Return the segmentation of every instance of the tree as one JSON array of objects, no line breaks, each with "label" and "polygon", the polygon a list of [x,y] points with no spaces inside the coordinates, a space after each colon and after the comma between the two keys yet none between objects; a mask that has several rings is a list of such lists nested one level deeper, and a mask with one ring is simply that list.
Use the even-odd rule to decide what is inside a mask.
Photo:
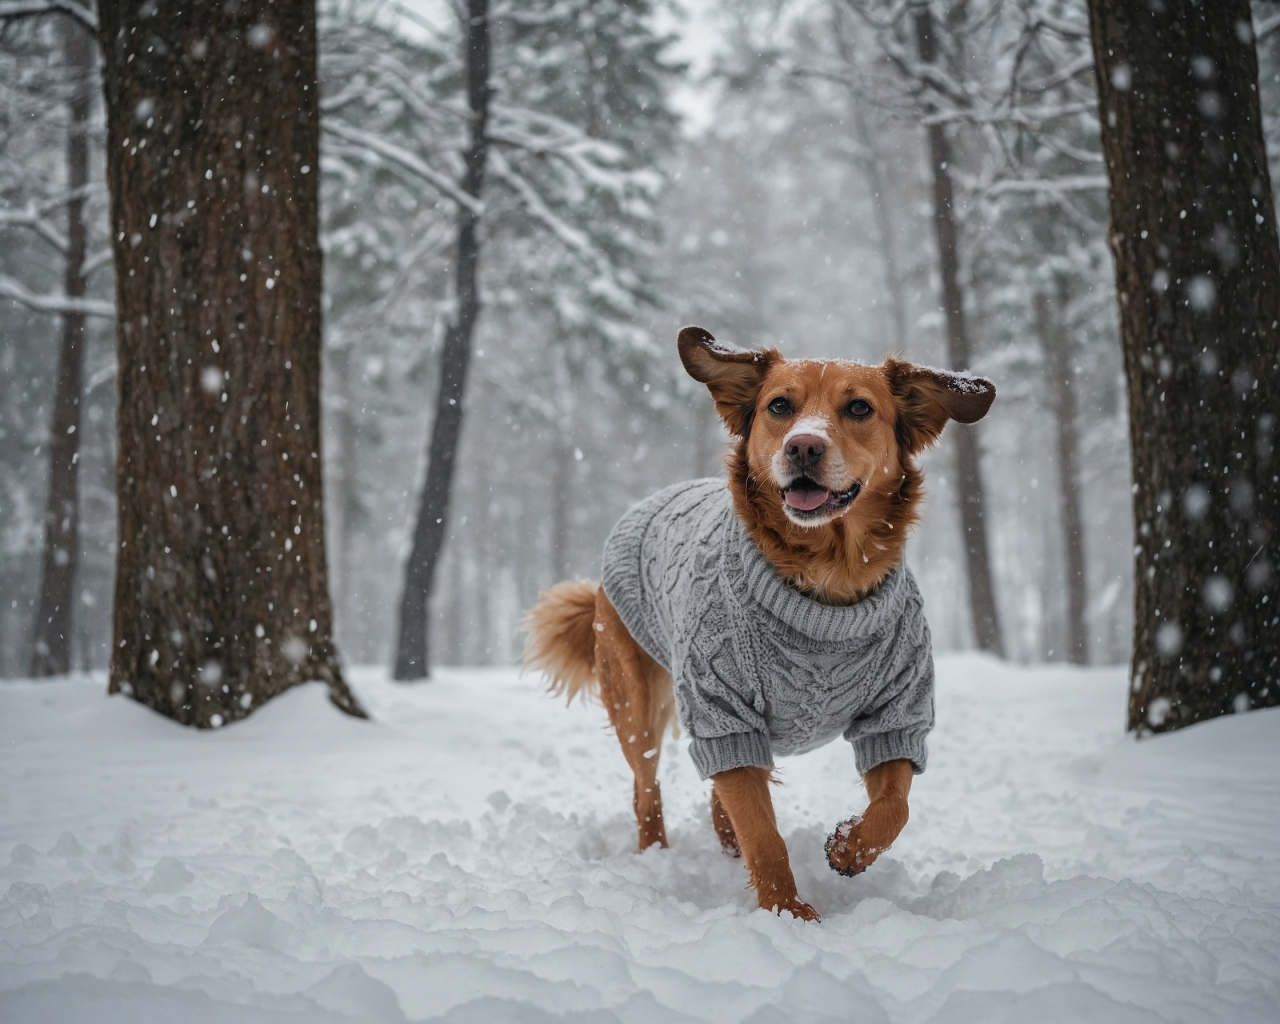
[{"label": "tree", "polygon": [[401,680],[420,679],[428,674],[427,606],[443,540],[462,421],[464,395],[473,333],[480,310],[478,277],[480,205],[489,145],[487,129],[490,94],[488,0],[467,0],[466,73],[470,141],[461,189],[473,202],[459,204],[455,273],[456,310],[446,332],[441,355],[437,397],[428,450],[427,467],[401,601],[394,678]]},{"label": "tree", "polygon": [[[345,169],[377,166],[379,175],[414,181],[457,220],[449,234],[459,239],[470,224],[477,244],[482,224],[486,257],[467,265],[456,245],[453,292],[438,305],[445,318],[436,414],[432,421],[426,484],[421,494],[401,600],[395,674],[400,678],[423,678],[429,670],[427,608],[449,526],[451,465],[461,441],[463,333],[476,331],[463,298],[470,287],[477,317],[482,293],[495,323],[520,308],[517,343],[502,343],[512,363],[526,363],[517,374],[491,363],[486,381],[510,407],[529,407],[530,371],[555,377],[552,402],[533,401],[538,418],[562,427],[573,419],[571,386],[585,354],[626,372],[654,354],[636,314],[655,298],[647,266],[655,233],[652,203],[662,179],[651,165],[675,122],[665,104],[663,77],[671,70],[659,53],[666,41],[651,30],[647,4],[577,0],[571,3],[530,3],[506,10],[501,18],[466,18],[457,42],[446,29],[412,41],[375,12],[333,29],[334,42],[326,59],[326,154],[340,158]],[[493,53],[484,82],[476,79],[473,40],[482,30]],[[368,222],[365,241],[386,236],[390,225]],[[483,185],[483,204],[467,190],[478,167]],[[484,98],[483,120],[459,112]],[[572,458],[574,447],[562,433],[559,459]],[[407,275],[432,278],[419,261]],[[421,236],[428,245],[434,230],[427,227]]]},{"label": "tree", "polygon": [[1280,249],[1258,97],[1258,68],[1249,6],[1244,0],[1198,3],[1193,0],[1090,0],[1089,8],[1104,153],[1108,171],[1113,252],[1129,398],[1135,517],[1135,628],[1128,726],[1138,732],[1175,729],[1221,714],[1280,703],[1280,642],[1274,584],[1280,504],[1274,437],[1280,401]]},{"label": "tree", "polygon": [[74,19],[63,22],[64,57],[73,74],[66,147],[67,181],[64,295],[73,302],[62,315],[62,329],[50,440],[50,473],[45,515],[40,594],[37,606],[30,673],[34,677],[66,673],[71,665],[73,593],[79,549],[79,509],[77,465],[79,458],[84,340],[86,313],[75,304],[86,295],[85,263],[87,234],[84,211],[88,179],[88,127],[95,84],[95,45],[88,29]]},{"label": "tree", "polygon": [[1080,665],[1088,663],[1088,639],[1086,629],[1086,593],[1085,556],[1078,470],[1079,444],[1071,335],[1065,324],[1069,296],[1066,276],[1058,274],[1054,296],[1042,291],[1034,296],[1036,332],[1044,354],[1045,368],[1055,420],[1055,448],[1060,495],[1067,598],[1067,626],[1066,653],[1069,661]]},{"label": "tree", "polygon": [[[469,422],[459,437],[458,487],[440,519],[444,537],[433,575],[461,583],[461,599],[450,587],[438,603],[449,622],[481,617],[486,628],[459,634],[450,627],[436,654],[466,658],[486,649],[488,587],[520,591],[494,594],[496,615],[514,614],[547,580],[545,552],[550,516],[537,515],[549,476],[537,474],[543,438],[559,430],[569,442],[577,408],[599,399],[616,411],[619,398],[652,378],[640,371],[656,354],[639,322],[658,291],[652,284],[657,195],[664,178],[654,167],[675,124],[664,94],[671,67],[658,53],[667,41],[652,31],[649,5],[628,0],[532,0],[490,17],[490,91],[482,223],[483,255],[476,268],[485,311],[475,328],[466,402],[485,401],[488,415]],[[335,370],[352,365],[355,399],[330,391],[333,407],[353,410],[360,487],[352,508],[361,523],[402,521],[403,466],[418,460],[390,417],[400,415],[416,429],[425,384],[436,392],[441,350],[454,315],[458,206],[477,205],[460,186],[471,144],[466,91],[466,18],[426,24],[407,11],[370,3],[322,6],[324,225],[330,287],[329,350]],[[394,528],[373,538],[360,529],[351,583],[361,594],[346,609],[365,623],[364,638],[376,650],[386,618],[378,589],[403,535]],[[603,492],[624,499],[598,475],[612,460],[593,463],[589,453],[607,443],[607,433],[595,427],[568,448],[571,487],[576,505]],[[522,502],[523,516],[496,499],[504,484],[519,477],[535,506]],[[528,427],[516,456],[493,442]],[[407,539],[409,547],[420,504],[415,493]],[[333,432],[334,451],[342,452],[345,429]],[[492,632],[505,640],[511,629],[495,622]],[[467,449],[485,454],[482,462],[467,463]],[[614,423],[630,431],[630,417]]]},{"label": "tree", "polygon": [[[1017,403],[1021,376],[1038,377],[1043,355],[1024,340],[1034,336],[1036,320],[1029,290],[1054,289],[1060,275],[1083,296],[1090,293],[1094,268],[1080,240],[1094,237],[1102,227],[1091,193],[1101,194],[1106,179],[1089,172],[1099,160],[1095,104],[1088,82],[1092,62],[1082,17],[1055,0],[978,0],[974,2],[832,0],[837,47],[825,60],[822,44],[804,51],[809,74],[846,85],[866,102],[920,124],[926,130],[935,251],[930,260],[939,269],[948,361],[968,357],[975,336],[989,355],[1000,359],[1011,386],[1004,394]],[[958,500],[972,615],[979,643],[1021,646],[1043,626],[1039,593],[1028,603],[1009,601],[1005,608],[1023,621],[1005,636],[999,631],[992,562],[985,555],[991,510],[973,438],[957,438]],[[1004,561],[1058,557],[1044,547],[1038,525],[1031,545],[1008,520],[1007,494],[995,483]],[[1068,633],[1079,634],[1084,605],[1083,575],[1067,568],[1065,594],[1044,593],[1051,607],[1062,600]],[[1082,538],[1058,505],[1045,512],[1060,521],[1067,558],[1084,557]],[[1024,436],[1010,453],[1022,459],[1031,439]],[[1006,572],[1007,587],[1024,574]],[[1064,646],[1055,638],[1046,645],[1051,651]],[[839,17],[844,10],[857,14],[856,20]],[[870,32],[856,32],[858,21]]]},{"label": "tree", "polygon": [[[979,647],[1003,657],[1003,646],[987,541],[986,506],[977,437],[974,431],[957,431],[954,436],[961,527],[975,637]],[[972,355],[959,276],[959,256],[951,172],[952,158],[950,144],[943,125],[934,121],[927,126],[930,165],[933,178],[933,215],[946,324],[947,354],[953,370],[967,370],[972,366]],[[932,66],[938,58],[932,14],[928,6],[921,6],[914,15],[919,61]]]},{"label": "tree", "polygon": [[[0,231],[15,233],[2,247],[7,257],[0,269],[0,296],[36,314],[55,317],[60,329],[58,345],[49,346],[40,327],[30,352],[43,365],[46,351],[55,353],[48,401],[38,401],[33,411],[44,420],[48,439],[34,450],[48,468],[38,476],[44,513],[34,527],[33,599],[19,603],[32,607],[28,649],[22,652],[23,670],[33,676],[56,675],[71,669],[74,636],[87,643],[85,616],[73,614],[92,600],[94,566],[86,574],[79,558],[85,541],[79,495],[86,453],[91,459],[99,453],[86,443],[81,416],[89,318],[113,318],[113,304],[87,294],[91,275],[109,262],[102,205],[103,187],[89,181],[90,152],[99,137],[92,102],[97,86],[93,13],[77,4],[0,3],[7,57],[18,62],[0,73],[6,84],[0,99]],[[44,392],[44,371],[9,365],[17,389]],[[3,482],[7,502],[16,513],[24,504],[20,479]],[[3,572],[6,592],[22,592],[21,572]],[[5,330],[7,344],[25,347],[21,328]],[[9,406],[1,432],[13,432],[16,410]],[[50,162],[61,156],[64,174],[49,174]],[[20,513],[5,524],[25,534]],[[92,536],[103,523],[91,516],[88,533]],[[79,579],[81,601],[72,597]],[[88,481],[96,497],[103,493]]]},{"label": "tree", "polygon": [[116,272],[120,369],[119,452],[119,542],[110,687],[186,724],[212,728],[242,717],[291,685],[321,679],[339,709],[364,716],[343,679],[334,645],[327,583],[319,450],[321,253],[318,242],[318,106],[315,0],[254,0],[209,11],[129,0],[103,6],[99,28],[108,126],[107,168]]},{"label": "tree", "polygon": [[[508,161],[504,154],[529,131],[516,123],[495,137],[503,152],[500,179],[518,188],[535,187],[558,210],[570,212],[581,240],[562,249],[558,260],[528,251],[519,263],[536,296],[531,303],[550,328],[545,352],[532,368],[536,376],[510,381],[513,393],[532,384],[544,399],[538,405],[549,437],[550,581],[564,580],[572,570],[571,556],[581,543],[575,512],[582,500],[582,408],[586,394],[621,390],[651,369],[657,352],[635,322],[645,307],[658,305],[652,249],[658,235],[651,205],[659,180],[655,167],[670,149],[677,122],[665,103],[666,80],[679,70],[661,53],[669,40],[652,31],[652,6],[636,0],[575,0],[571,3],[542,1],[512,14],[510,48],[516,56],[504,77],[509,100],[561,126],[560,135],[583,155],[594,154],[597,166],[591,176],[550,173],[534,160]],[[512,155],[518,158],[531,150],[526,142]]]}]

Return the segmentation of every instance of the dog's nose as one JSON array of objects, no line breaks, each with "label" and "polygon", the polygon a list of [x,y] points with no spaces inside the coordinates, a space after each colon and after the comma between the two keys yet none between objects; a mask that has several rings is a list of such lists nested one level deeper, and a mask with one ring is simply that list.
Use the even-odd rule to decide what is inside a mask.
[{"label": "dog's nose", "polygon": [[800,434],[792,437],[786,442],[785,452],[790,461],[798,468],[803,469],[816,466],[825,451],[825,441],[816,435],[808,434]]}]

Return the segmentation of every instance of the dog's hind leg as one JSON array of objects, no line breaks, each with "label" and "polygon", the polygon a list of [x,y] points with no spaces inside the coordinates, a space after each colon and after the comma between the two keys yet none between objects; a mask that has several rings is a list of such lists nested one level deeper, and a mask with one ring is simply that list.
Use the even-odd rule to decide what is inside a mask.
[{"label": "dog's hind leg", "polygon": [[596,632],[596,672],[602,700],[634,776],[634,807],[638,828],[638,845],[642,850],[654,844],[667,845],[657,773],[662,736],[673,709],[671,677],[635,642],[601,587],[597,596],[594,628]]}]

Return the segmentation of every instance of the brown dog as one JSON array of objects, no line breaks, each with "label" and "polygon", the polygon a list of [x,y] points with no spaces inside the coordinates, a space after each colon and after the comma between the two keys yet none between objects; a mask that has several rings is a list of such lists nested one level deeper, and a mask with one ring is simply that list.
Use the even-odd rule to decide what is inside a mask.
[{"label": "brown dog", "polygon": [[[821,606],[851,606],[873,595],[900,564],[908,530],[917,520],[922,488],[915,456],[938,438],[949,419],[972,424],[987,412],[996,394],[990,381],[923,368],[891,357],[878,367],[842,361],[784,360],[776,350],[740,351],[719,345],[705,329],[691,327],[681,330],[677,346],[686,371],[709,388],[719,414],[736,440],[727,460],[732,507],[745,532],[786,586]],[[600,584],[572,581],[552,586],[526,618],[525,666],[546,671],[554,693],[598,691],[634,775],[634,805],[641,849],[666,842],[657,772],[661,738],[678,707],[672,676],[664,666],[674,661],[651,637],[648,651],[636,640]],[[758,762],[710,773],[712,822],[725,852],[742,855],[760,906],[816,920],[814,909],[799,898],[769,794],[770,770]],[[840,824],[827,842],[828,861],[840,873],[854,874],[868,867],[897,837],[908,820],[908,794],[914,772],[923,769],[922,758],[898,757],[871,765],[862,776],[870,801],[863,815]],[[932,661],[928,667],[927,726],[932,724]]]}]

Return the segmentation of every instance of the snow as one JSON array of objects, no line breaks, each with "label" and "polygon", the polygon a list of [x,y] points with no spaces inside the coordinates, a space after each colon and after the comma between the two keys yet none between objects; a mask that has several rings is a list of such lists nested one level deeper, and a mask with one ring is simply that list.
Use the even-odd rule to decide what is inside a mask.
[{"label": "snow", "polygon": [[679,740],[664,743],[661,769],[672,849],[635,853],[629,775],[598,706],[563,707],[512,670],[443,670],[432,684],[398,687],[374,669],[350,673],[372,723],[337,714],[318,685],[291,691],[231,728],[191,733],[121,697],[106,699],[101,677],[0,685],[0,1015],[5,1022],[302,1022],[445,1020],[456,1022],[924,1021],[1275,1022],[1280,1012],[1280,709],[1251,712],[1136,742],[1121,732],[1126,683],[1123,669],[1018,668],[973,655],[938,662],[938,719],[927,773],[914,783],[911,820],[895,847],[864,875],[843,879],[824,865],[821,846],[832,826],[865,804],[844,743],[787,761],[775,798],[801,891],[824,916],[813,925],[755,910],[740,862],[722,856],[708,820],[707,797]]}]

